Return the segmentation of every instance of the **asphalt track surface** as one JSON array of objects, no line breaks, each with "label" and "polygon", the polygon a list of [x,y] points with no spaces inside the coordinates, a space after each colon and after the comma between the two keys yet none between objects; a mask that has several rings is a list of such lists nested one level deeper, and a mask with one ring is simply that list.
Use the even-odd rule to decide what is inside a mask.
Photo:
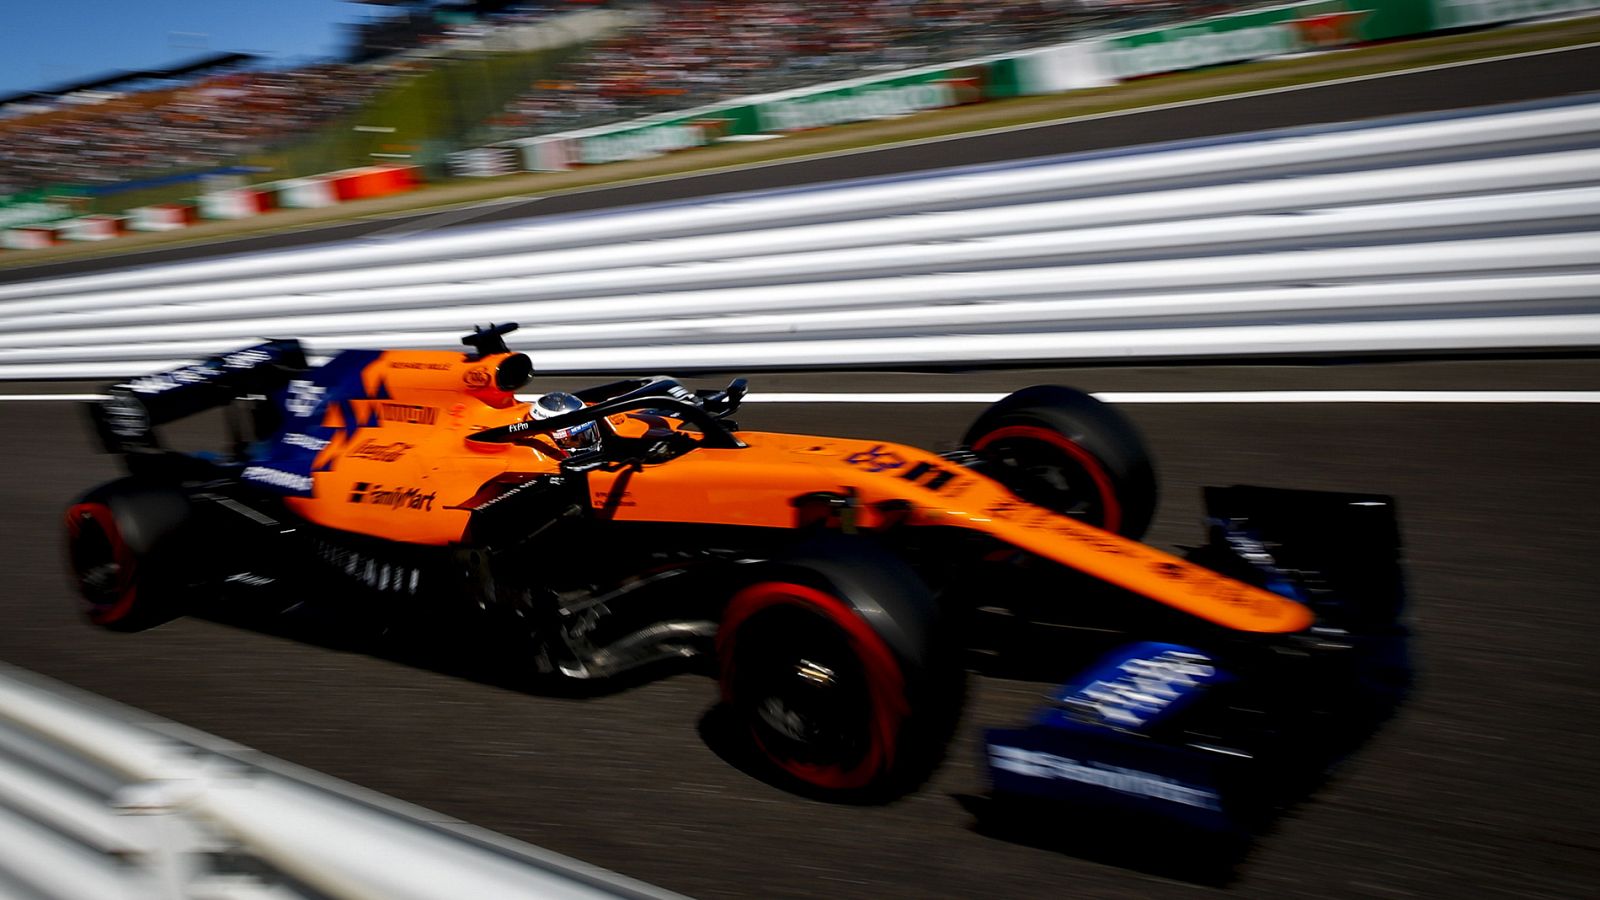
[{"label": "asphalt track surface", "polygon": [[[371,788],[697,897],[950,897],[1159,896],[1593,896],[1600,881],[1600,690],[1594,650],[1600,615],[1594,592],[1600,536],[1600,405],[1285,404],[1127,407],[1157,456],[1164,495],[1150,542],[1167,547],[1197,538],[1200,485],[1238,482],[1391,493],[1399,500],[1410,575],[1419,681],[1405,705],[1312,796],[1286,813],[1227,878],[1164,867],[1172,848],[1153,836],[1116,860],[1083,846],[1037,848],[977,831],[961,799],[982,792],[975,737],[982,726],[1016,723],[1036,702],[1045,684],[979,676],[951,758],[924,790],[888,807],[835,807],[787,795],[725,763],[698,730],[715,697],[710,680],[688,673],[585,699],[530,695],[425,668],[191,618],[131,637],[98,632],[77,619],[64,580],[58,517],[76,491],[117,473],[115,460],[92,451],[78,409],[65,402],[0,402],[0,658]],[[1593,390],[1600,385],[1600,360],[1546,359],[1130,368],[930,374],[762,375],[755,387],[771,390],[1000,391],[1048,380],[1095,390]],[[754,405],[740,417],[745,427],[883,438],[937,448],[951,446],[978,408],[962,405]],[[1504,79],[1478,66],[1449,86],[1452,96],[1477,98]]]}]

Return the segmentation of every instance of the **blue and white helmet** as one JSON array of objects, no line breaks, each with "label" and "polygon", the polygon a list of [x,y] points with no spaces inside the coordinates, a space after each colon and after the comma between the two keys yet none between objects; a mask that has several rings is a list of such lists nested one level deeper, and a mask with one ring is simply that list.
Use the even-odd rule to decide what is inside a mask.
[{"label": "blue and white helmet", "polygon": [[[547,419],[584,409],[586,405],[572,393],[557,391],[545,394],[532,404],[527,417],[533,421]],[[597,446],[600,440],[600,430],[596,422],[590,421],[551,432],[550,437],[557,446],[568,451],[585,449]]]}]

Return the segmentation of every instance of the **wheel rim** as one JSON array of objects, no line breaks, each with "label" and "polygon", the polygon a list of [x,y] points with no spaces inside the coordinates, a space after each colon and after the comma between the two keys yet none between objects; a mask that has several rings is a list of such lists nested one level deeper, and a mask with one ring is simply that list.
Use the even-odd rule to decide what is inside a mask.
[{"label": "wheel rim", "polygon": [[1025,501],[1114,532],[1119,529],[1123,516],[1111,478],[1097,458],[1076,442],[1052,429],[1028,425],[1001,427],[982,436],[972,447],[973,451],[1001,470],[994,476]]},{"label": "wheel rim", "polygon": [[780,769],[804,782],[827,789],[862,788],[892,765],[898,733],[908,708],[904,700],[904,680],[897,661],[879,637],[849,606],[831,595],[800,585],[766,582],[741,591],[730,604],[718,637],[724,699],[741,715],[757,748]]},{"label": "wheel rim", "polygon": [[136,601],[135,566],[133,554],[123,539],[110,507],[97,503],[82,503],[69,508],[66,519],[70,561],[88,617],[97,624],[109,624],[124,618]]},{"label": "wheel rim", "polygon": [[870,746],[871,713],[866,680],[859,666],[837,637],[798,614],[772,613],[761,627],[767,652],[759,658],[748,657],[739,663],[739,694],[749,706],[755,735],[769,754],[799,768],[832,767],[849,770],[860,765]]}]

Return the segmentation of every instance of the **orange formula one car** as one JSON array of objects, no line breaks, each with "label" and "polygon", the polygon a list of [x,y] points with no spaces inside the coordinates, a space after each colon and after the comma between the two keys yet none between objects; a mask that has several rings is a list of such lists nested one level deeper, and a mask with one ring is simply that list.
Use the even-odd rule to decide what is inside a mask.
[{"label": "orange formula one car", "polygon": [[[1024,389],[982,412],[956,451],[938,454],[885,441],[743,431],[732,421],[746,384],[708,392],[659,376],[519,401],[533,364],[504,345],[511,324],[468,335],[466,352],[346,350],[312,367],[295,340],[274,341],[113,387],[91,410],[100,440],[125,458],[131,476],[91,490],[67,511],[71,563],[92,622],[131,631],[204,604],[278,610],[331,609],[377,630],[473,621],[533,677],[600,680],[670,659],[702,658],[718,675],[726,720],[773,780],[830,798],[887,797],[915,786],[936,765],[962,703],[965,668],[988,658],[1070,678],[1032,726],[989,734],[988,757],[997,792],[1127,806],[1225,828],[1258,770],[1240,766],[1299,752],[1284,738],[1364,680],[1356,660],[1392,659],[1400,602],[1395,521],[1387,498],[1248,488],[1213,490],[1210,540],[1187,560],[1137,542],[1155,511],[1156,481],[1138,433],[1117,411],[1083,393],[1054,385]],[[164,450],[155,428],[214,406],[234,413],[236,444],[227,454]],[[1030,622],[1058,624],[1062,641],[1029,638]]]}]

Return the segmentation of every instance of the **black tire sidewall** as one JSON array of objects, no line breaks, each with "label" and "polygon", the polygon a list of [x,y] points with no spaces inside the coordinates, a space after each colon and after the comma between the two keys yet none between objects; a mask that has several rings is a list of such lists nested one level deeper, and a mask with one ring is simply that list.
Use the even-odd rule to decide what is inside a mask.
[{"label": "black tire sidewall", "polygon": [[103,521],[98,523],[114,547],[119,546],[132,564],[131,589],[135,591],[135,600],[126,612],[112,620],[96,619],[93,601],[83,596],[85,611],[95,625],[117,631],[138,631],[164,622],[178,614],[182,599],[177,575],[183,551],[183,539],[190,529],[192,513],[188,498],[175,487],[129,476],[103,485],[82,494],[69,508],[69,512],[87,506],[101,507],[108,512],[109,528]]},{"label": "black tire sidewall", "polygon": [[1107,477],[1122,515],[1116,533],[1132,539],[1142,538],[1155,514],[1159,496],[1154,469],[1148,449],[1138,430],[1119,410],[1083,392],[1062,386],[1038,385],[1015,392],[985,410],[967,431],[961,443],[969,449],[997,430],[1014,426],[1033,426],[1050,430],[1071,442],[1095,460]]},{"label": "black tire sidewall", "polygon": [[[805,781],[759,750],[787,788],[822,799],[851,802],[883,802],[920,785],[941,758],[963,697],[964,673],[947,623],[932,591],[902,560],[862,538],[830,536],[807,544],[779,560],[754,566],[740,588],[765,583],[794,584],[832,597],[892,655],[898,676],[900,698],[906,712],[897,723],[893,754],[867,783],[846,788],[831,787]],[[753,651],[742,642],[755,635],[746,628],[763,613],[757,611],[734,631],[719,630],[718,652],[725,703],[739,711],[745,700],[732,694],[735,680],[728,666],[736,654]],[[809,604],[795,603],[795,608],[832,620],[848,643],[851,639],[834,614],[820,611]],[[875,670],[858,656],[857,662],[870,674]]]}]

